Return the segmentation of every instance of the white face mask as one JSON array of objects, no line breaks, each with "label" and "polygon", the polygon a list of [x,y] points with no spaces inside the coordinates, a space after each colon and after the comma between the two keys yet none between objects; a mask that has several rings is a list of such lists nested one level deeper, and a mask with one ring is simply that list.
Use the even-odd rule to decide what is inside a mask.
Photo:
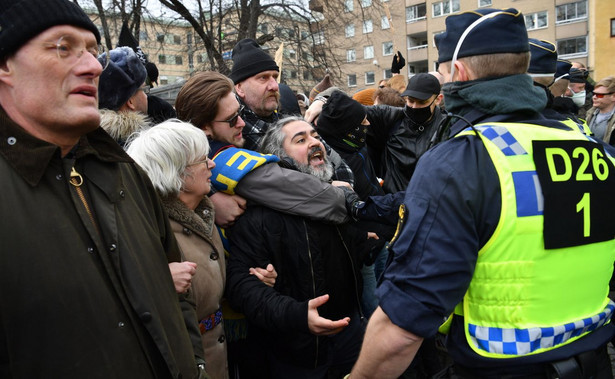
[{"label": "white face mask", "polygon": [[576,93],[573,93],[572,98],[573,102],[579,107],[581,107],[585,104],[586,92],[587,91],[583,90]]}]

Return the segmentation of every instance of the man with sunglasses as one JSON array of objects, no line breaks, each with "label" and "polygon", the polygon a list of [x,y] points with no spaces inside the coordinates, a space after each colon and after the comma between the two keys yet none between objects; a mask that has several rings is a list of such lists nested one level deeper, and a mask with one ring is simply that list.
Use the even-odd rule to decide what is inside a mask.
[{"label": "man with sunglasses", "polygon": [[[216,224],[222,227],[230,227],[243,212],[246,206],[245,198],[268,206],[282,212],[297,214],[334,223],[341,223],[349,220],[345,199],[345,192],[334,185],[345,186],[346,184],[334,180],[333,185],[318,180],[312,176],[281,168],[274,164],[240,165],[241,162],[256,162],[259,158],[251,159],[252,150],[246,149],[246,142],[243,135],[246,124],[240,114],[244,106],[236,99],[232,82],[225,76],[217,72],[205,71],[194,74],[180,89],[175,103],[178,119],[188,120],[205,132],[209,139],[211,149],[210,156],[224,170],[244,168],[233,173],[226,173],[225,188],[220,188],[220,192],[209,194],[216,207]],[[221,162],[228,157],[233,163]],[[212,182],[216,188],[216,177],[212,177]],[[348,202],[352,202],[350,193]]]},{"label": "man with sunglasses", "polygon": [[199,376],[196,356],[203,357],[195,312],[184,296],[175,292],[167,263],[180,260],[180,252],[155,190],[146,175],[100,126],[97,83],[107,63],[97,61],[101,39],[98,30],[82,9],[69,0],[1,0],[0,6],[0,173],[3,178],[0,182],[0,242],[0,378],[119,378],[195,378]]},{"label": "man with sunglasses", "polygon": [[615,127],[615,76],[609,76],[599,81],[596,85],[593,92],[593,107],[587,113],[587,123],[597,139],[601,139],[611,145],[615,145],[615,136],[612,131]]}]

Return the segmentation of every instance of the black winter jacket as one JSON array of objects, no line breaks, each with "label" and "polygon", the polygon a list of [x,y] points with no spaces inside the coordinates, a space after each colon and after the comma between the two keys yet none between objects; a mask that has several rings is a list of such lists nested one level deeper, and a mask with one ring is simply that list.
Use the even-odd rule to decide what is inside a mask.
[{"label": "black winter jacket", "polygon": [[[227,231],[230,244],[230,254],[227,266],[227,296],[233,308],[244,313],[249,321],[249,338],[255,338],[266,349],[290,364],[306,367],[315,367],[326,363],[328,337],[316,337],[308,331],[307,317],[309,300],[325,294],[331,295],[329,301],[318,309],[322,317],[337,320],[360,311],[360,302],[362,284],[360,274],[361,258],[366,252],[366,234],[349,230],[343,226],[333,226],[299,217],[281,213],[259,206],[251,206],[232,228]],[[254,276],[249,274],[249,267],[264,267],[272,262],[278,274],[275,286],[271,288],[262,283]]]},{"label": "black winter jacket", "polygon": [[367,143],[370,150],[370,155],[379,176],[384,181],[383,186],[385,193],[393,193],[405,190],[411,178],[419,158],[428,148],[433,136],[444,117],[439,107],[435,107],[433,117],[424,125],[419,126],[413,123],[404,115],[403,108],[387,106],[366,107],[368,119],[371,125],[368,132]]}]

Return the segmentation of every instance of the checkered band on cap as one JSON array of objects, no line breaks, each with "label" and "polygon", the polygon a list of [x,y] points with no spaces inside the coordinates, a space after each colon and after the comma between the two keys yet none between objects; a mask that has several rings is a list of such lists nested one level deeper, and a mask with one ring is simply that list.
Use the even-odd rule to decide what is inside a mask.
[{"label": "checkered band on cap", "polygon": [[537,327],[525,329],[503,328],[488,327],[471,324],[468,325],[470,337],[473,344],[479,349],[490,353],[519,356],[528,354],[540,349],[544,349],[551,348],[564,343],[573,338],[594,330],[606,324],[611,318],[615,309],[615,303],[611,300],[604,310],[596,315],[573,322],[562,325],[551,327]]}]

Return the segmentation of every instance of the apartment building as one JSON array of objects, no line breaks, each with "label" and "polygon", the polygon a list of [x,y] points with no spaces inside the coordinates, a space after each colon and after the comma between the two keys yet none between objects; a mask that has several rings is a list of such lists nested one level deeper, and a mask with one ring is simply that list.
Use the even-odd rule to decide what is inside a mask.
[{"label": "apartment building", "polygon": [[523,12],[529,37],[551,41],[556,44],[561,58],[581,62],[590,68],[593,76],[599,78],[614,74],[615,56],[615,9],[612,5],[612,0],[377,0],[344,0],[343,15],[336,10],[331,14],[329,5],[312,0],[310,4],[311,9],[323,12],[325,21],[334,19],[336,23],[343,22],[339,27],[343,32],[325,34],[326,38],[335,40],[334,44],[344,46],[338,51],[339,59],[344,61],[342,78],[337,78],[336,84],[350,93],[376,85],[379,80],[389,78],[393,54],[399,50],[406,59],[406,66],[402,72],[407,78],[413,74],[435,70],[438,55],[433,36],[444,31],[446,17],[452,14],[482,8],[515,8]]},{"label": "apartment building", "polygon": [[[196,71],[209,70],[211,66],[203,43],[190,24],[186,21],[144,17],[141,24],[139,38],[140,47],[151,62],[155,63],[159,70],[159,85],[168,87],[168,93],[163,94],[163,98],[174,99],[178,91],[181,84]],[[270,10],[260,18],[256,38],[267,35],[272,39],[262,46],[273,58],[280,47],[282,54],[282,69],[281,80],[296,90],[307,93],[314,86],[314,61],[312,51],[313,37],[308,23],[303,19]],[[233,16],[225,18],[220,26],[220,36],[214,41],[219,47],[225,60],[231,68],[232,49],[237,41],[238,21]],[[122,19],[107,14],[107,22],[113,48],[117,45]],[[96,11],[89,10],[90,17],[98,27],[102,34],[102,26]]]}]

